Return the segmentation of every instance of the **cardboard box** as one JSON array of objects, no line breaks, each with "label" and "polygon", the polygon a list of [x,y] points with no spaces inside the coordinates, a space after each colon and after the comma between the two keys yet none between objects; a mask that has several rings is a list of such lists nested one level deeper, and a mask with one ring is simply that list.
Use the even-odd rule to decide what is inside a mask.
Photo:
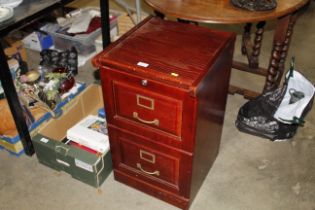
[{"label": "cardboard box", "polygon": [[11,57],[17,53],[20,53],[21,56],[23,61],[27,61],[27,57],[25,49],[24,49],[22,41],[18,40],[17,40],[13,38],[6,37],[5,41],[11,46],[9,47],[4,49],[5,53],[8,57]]},{"label": "cardboard box", "polygon": [[[57,104],[56,108],[54,109],[54,113],[56,113],[56,115],[61,115],[63,111],[67,106],[68,103],[73,99],[81,92],[85,89],[86,85],[83,83],[77,83],[76,86],[76,92],[72,92],[70,91],[66,93],[61,102]],[[35,135],[40,127],[40,125],[41,125],[48,121],[52,117],[51,113],[47,112],[46,113],[38,118],[29,128],[29,130],[31,137]],[[0,136],[0,140],[8,142],[10,145],[15,144],[20,141],[20,136],[17,134],[13,136],[8,136],[6,135]],[[6,146],[3,147],[7,148]]]},{"label": "cardboard box", "polygon": [[67,107],[59,118],[52,119],[43,127],[39,130],[37,135],[33,139],[34,148],[39,162],[49,167],[59,171],[64,171],[69,174],[74,178],[95,187],[99,187],[107,177],[111,171],[112,165],[110,151],[102,154],[94,154],[77,147],[66,144],[62,142],[66,136],[67,130],[73,126],[85,117],[91,114],[96,116],[99,108],[103,107],[102,92],[100,85],[90,85],[86,90],[81,93],[67,105]]},{"label": "cardboard box", "polygon": [[24,149],[21,141],[16,142],[18,143],[12,144],[8,143],[8,142],[1,139],[0,140],[0,149],[8,151],[9,153],[18,157],[22,155],[23,153],[24,155]]}]

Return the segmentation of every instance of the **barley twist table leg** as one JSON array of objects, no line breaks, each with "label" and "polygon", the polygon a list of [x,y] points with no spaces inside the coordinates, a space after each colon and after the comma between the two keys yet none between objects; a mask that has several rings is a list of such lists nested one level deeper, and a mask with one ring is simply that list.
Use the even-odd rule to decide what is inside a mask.
[{"label": "barley twist table leg", "polygon": [[253,44],[252,53],[250,57],[249,64],[251,68],[258,68],[259,64],[259,57],[262,44],[264,29],[265,24],[266,22],[264,21],[262,21],[258,23],[256,27],[257,29],[255,35],[254,43]]},{"label": "barley twist table leg", "polygon": [[282,47],[282,43],[280,42],[275,42],[273,46],[272,53],[269,66],[268,69],[268,74],[266,78],[266,82],[265,84],[264,91],[269,91],[274,89],[277,88],[277,84],[276,83],[277,79],[279,76],[279,65],[281,54]]},{"label": "barley twist table leg", "polygon": [[275,31],[272,51],[270,61],[268,68],[268,72],[264,88],[264,92],[269,91],[276,89],[279,85],[284,71],[284,67],[285,61],[289,47],[290,41],[293,31],[294,24],[297,18],[295,14],[289,14],[289,15],[279,18],[277,24]]},{"label": "barley twist table leg", "polygon": [[247,23],[244,28],[244,30],[242,38],[242,44],[241,51],[243,55],[247,55],[247,51],[246,44],[248,41],[249,43],[251,38],[250,34],[252,25],[252,23]]},{"label": "barley twist table leg", "polygon": [[[285,70],[285,63],[287,56],[291,39],[293,32],[294,26],[296,22],[297,18],[297,14],[296,14],[292,16],[289,23],[288,28],[286,35],[286,37],[283,46],[279,63],[279,70],[280,72],[284,72]],[[280,84],[281,78],[280,76],[278,79],[277,77],[277,84]]]},{"label": "barley twist table leg", "polygon": [[252,42],[251,37],[250,31],[251,32],[252,23],[248,23],[245,25],[243,34],[241,52],[242,50],[242,54],[247,56],[248,62],[249,67],[255,69],[259,67],[259,58],[263,35],[264,31],[265,21],[260,21],[256,26],[255,38]]}]

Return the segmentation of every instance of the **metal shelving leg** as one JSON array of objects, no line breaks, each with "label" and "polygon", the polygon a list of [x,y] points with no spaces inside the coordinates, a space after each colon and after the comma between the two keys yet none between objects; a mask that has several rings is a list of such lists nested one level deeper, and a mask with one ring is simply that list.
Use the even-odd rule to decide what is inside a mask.
[{"label": "metal shelving leg", "polygon": [[141,22],[141,1],[140,0],[136,0],[136,5],[137,19],[137,24]]},{"label": "metal shelving leg", "polygon": [[[14,117],[16,126],[20,136],[20,138],[24,147],[24,150],[26,154],[30,156],[34,154],[34,150],[29,132],[25,120],[23,113],[23,111],[19,102],[19,99],[14,85],[9,67],[6,58],[3,48],[0,41],[0,67],[1,65],[0,73],[0,77],[4,92],[13,116]],[[6,119],[0,119],[2,120],[0,121],[4,120]]]},{"label": "metal shelving leg", "polygon": [[101,13],[102,31],[102,37],[103,49],[107,47],[110,43],[110,29],[109,12],[109,1],[107,0],[100,0],[100,9]]},{"label": "metal shelving leg", "polygon": [[[136,0],[136,8],[131,7],[130,5],[123,0],[115,0],[115,2],[124,8],[128,14],[132,21],[135,25],[141,22],[141,12],[142,14],[141,7],[141,0]],[[133,18],[132,13],[133,12],[136,11],[136,16],[137,14],[136,20]]]}]

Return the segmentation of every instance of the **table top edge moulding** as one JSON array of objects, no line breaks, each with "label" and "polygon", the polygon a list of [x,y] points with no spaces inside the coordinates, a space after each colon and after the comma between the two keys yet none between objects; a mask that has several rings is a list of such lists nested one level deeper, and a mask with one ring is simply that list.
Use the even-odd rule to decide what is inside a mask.
[{"label": "table top edge moulding", "polygon": [[[275,19],[286,15],[298,10],[308,3],[310,0],[278,0],[277,2],[278,4],[276,9],[269,11],[249,11],[235,7],[230,2],[230,0],[224,0],[220,1],[214,0],[204,0],[200,1],[192,0],[145,0],[147,4],[157,11],[170,16],[179,17],[186,20],[206,23],[223,24],[232,24],[252,22],[258,22],[256,21]],[[198,6],[195,5],[198,3]]]}]

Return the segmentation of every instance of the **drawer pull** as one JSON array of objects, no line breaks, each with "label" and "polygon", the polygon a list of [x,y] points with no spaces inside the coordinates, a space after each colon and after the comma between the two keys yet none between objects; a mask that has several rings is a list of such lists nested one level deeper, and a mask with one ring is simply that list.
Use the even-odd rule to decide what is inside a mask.
[{"label": "drawer pull", "polygon": [[133,112],[133,117],[139,121],[146,124],[152,124],[158,126],[159,126],[159,120],[157,119],[155,119],[151,121],[144,120],[139,117],[137,112]]},{"label": "drawer pull", "polygon": [[160,172],[159,171],[149,172],[143,169],[140,163],[137,163],[137,168],[141,170],[143,172],[150,175],[154,175],[159,176],[160,174]]}]

